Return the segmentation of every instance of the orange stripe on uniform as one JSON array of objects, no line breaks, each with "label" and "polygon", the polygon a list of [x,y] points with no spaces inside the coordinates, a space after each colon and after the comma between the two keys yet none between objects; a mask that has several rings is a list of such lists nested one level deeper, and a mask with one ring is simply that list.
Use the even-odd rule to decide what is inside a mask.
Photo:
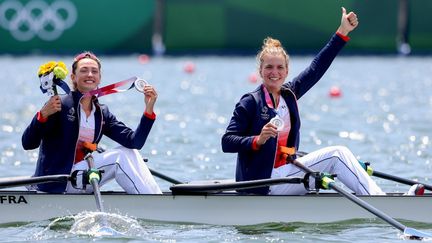
[{"label": "orange stripe on uniform", "polygon": [[295,147],[291,147],[279,146],[279,148],[280,152],[285,154],[288,155],[294,155],[296,151],[294,150],[296,150]]},{"label": "orange stripe on uniform", "polygon": [[84,148],[88,149],[88,150],[92,151],[92,152],[97,150],[97,145],[96,143],[84,142],[82,144]]},{"label": "orange stripe on uniform", "polygon": [[286,159],[287,161],[288,156],[296,154],[295,153],[296,149],[293,147],[278,146],[277,151],[274,167],[275,168],[277,168],[286,164],[287,163]]}]

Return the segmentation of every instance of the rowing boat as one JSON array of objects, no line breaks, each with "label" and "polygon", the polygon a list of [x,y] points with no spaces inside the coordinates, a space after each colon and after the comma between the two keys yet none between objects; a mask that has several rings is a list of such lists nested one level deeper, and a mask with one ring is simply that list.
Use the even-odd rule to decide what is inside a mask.
[{"label": "rowing boat", "polygon": [[[170,222],[196,223],[222,225],[250,225],[273,222],[292,222],[323,223],[340,221],[352,219],[373,219],[375,216],[336,193],[312,193],[301,196],[269,195],[265,196],[255,195],[241,195],[231,192],[226,192],[195,195],[177,195],[167,192],[161,195],[129,195],[122,192],[102,192],[102,199],[106,212],[121,214],[139,219]],[[0,190],[0,223],[41,221],[80,213],[84,211],[97,211],[93,194],[88,195],[76,194],[50,194],[30,191]],[[426,223],[432,223],[432,194],[427,193],[423,196],[404,196],[399,193],[393,193],[383,196],[357,196],[368,203],[382,210],[395,218]]]},{"label": "rowing boat", "polygon": [[[231,180],[219,180],[183,183],[161,173],[151,170],[152,174],[173,184],[169,191],[159,195],[151,194],[137,194],[133,195],[122,192],[109,192],[89,194],[50,194],[33,191],[16,191],[0,190],[0,223],[27,222],[45,220],[79,214],[96,209],[101,212],[113,213],[146,220],[223,225],[251,225],[267,223],[293,222],[322,223],[341,221],[353,219],[366,219],[379,218],[402,232],[407,239],[432,239],[432,234],[411,228],[396,220],[395,218],[426,223],[432,223],[432,194],[428,193],[422,196],[406,196],[400,193],[391,193],[386,195],[366,196],[357,196],[338,186],[332,178],[323,173],[314,171],[295,160],[290,162],[306,172],[303,177],[287,177],[235,182]],[[237,194],[236,190],[276,185],[285,183],[303,184],[310,193],[306,195],[253,195]],[[63,182],[76,180],[73,175],[64,174],[33,177],[17,177],[0,179],[0,188],[6,188],[52,182]],[[418,182],[383,173],[372,174],[409,185],[417,184]],[[334,190],[338,193],[319,193],[321,188]],[[428,190],[432,189],[432,185],[421,183]],[[315,182],[311,186],[311,176]],[[385,212],[378,209],[385,208]],[[96,198],[96,207],[93,203]],[[94,187],[98,188],[97,183]]]}]

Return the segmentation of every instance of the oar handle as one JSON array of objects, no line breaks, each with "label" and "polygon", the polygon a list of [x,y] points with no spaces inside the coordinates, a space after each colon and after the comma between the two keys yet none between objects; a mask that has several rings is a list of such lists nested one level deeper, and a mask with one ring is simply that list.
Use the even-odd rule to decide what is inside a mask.
[{"label": "oar handle", "polygon": [[88,161],[87,162],[90,170],[91,169],[94,168],[94,159],[91,153],[92,152],[89,152],[85,155],[84,160]]}]

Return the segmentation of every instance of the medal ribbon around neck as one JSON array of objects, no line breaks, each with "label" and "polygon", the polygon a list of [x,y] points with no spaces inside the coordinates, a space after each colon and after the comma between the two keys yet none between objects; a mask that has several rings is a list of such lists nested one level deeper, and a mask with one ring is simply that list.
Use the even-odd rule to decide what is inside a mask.
[{"label": "medal ribbon around neck", "polygon": [[273,98],[266,88],[264,87],[265,98],[266,100],[267,105],[271,108],[273,108],[276,113],[276,116],[271,119],[270,122],[271,123],[277,127],[278,134],[277,141],[278,147],[277,147],[275,159],[274,164],[274,168],[277,168],[281,166],[286,164],[286,160],[285,153],[281,149],[288,145],[287,144],[289,133],[289,128],[288,130],[284,130],[285,124],[289,124],[289,120],[284,121],[284,119],[289,119],[289,116],[280,117],[277,110],[276,104]]},{"label": "medal ribbon around neck", "polygon": [[271,119],[270,122],[277,127],[277,131],[280,132],[282,131],[284,126],[284,122],[282,118],[279,115],[277,109],[277,105],[271,93],[269,93],[267,89],[263,86],[264,94],[265,94],[265,98],[267,105],[271,108],[276,112],[276,116]]},{"label": "medal ribbon around neck", "polygon": [[[100,97],[111,94],[123,92],[131,89],[135,87],[139,92],[143,92],[145,84],[149,84],[143,79],[141,79],[137,77],[131,77],[131,78],[115,83],[96,89],[91,91],[84,94],[84,97],[88,97],[95,96],[99,98]],[[129,87],[125,89],[121,89],[119,88],[126,85],[129,85]]]}]

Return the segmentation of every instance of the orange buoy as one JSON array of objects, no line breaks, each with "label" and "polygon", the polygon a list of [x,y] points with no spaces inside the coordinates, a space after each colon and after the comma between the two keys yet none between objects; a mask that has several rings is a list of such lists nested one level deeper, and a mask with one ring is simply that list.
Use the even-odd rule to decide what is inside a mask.
[{"label": "orange buoy", "polygon": [[195,70],[195,64],[191,62],[187,62],[184,66],[184,71],[188,73],[193,73]]},{"label": "orange buoy", "polygon": [[251,73],[248,78],[249,82],[252,83],[256,83],[258,80],[257,74],[255,73]]},{"label": "orange buoy", "polygon": [[342,96],[342,92],[340,88],[336,86],[332,86],[329,91],[329,96],[333,98],[338,98]]},{"label": "orange buoy", "polygon": [[138,56],[138,60],[141,64],[145,64],[149,62],[150,61],[150,57],[149,56],[145,54],[142,54]]}]

